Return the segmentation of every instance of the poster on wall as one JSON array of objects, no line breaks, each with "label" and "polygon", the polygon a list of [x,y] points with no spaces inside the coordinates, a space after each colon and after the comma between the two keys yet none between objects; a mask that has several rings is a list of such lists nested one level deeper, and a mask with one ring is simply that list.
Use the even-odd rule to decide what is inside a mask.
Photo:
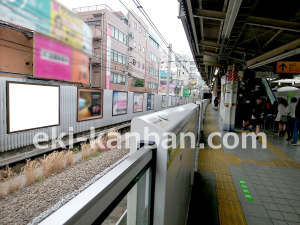
[{"label": "poster on wall", "polygon": [[182,105],[183,103],[183,98],[184,97],[180,96],[179,104]]},{"label": "poster on wall", "polygon": [[147,110],[153,110],[154,108],[154,94],[147,94]]},{"label": "poster on wall", "polygon": [[7,133],[11,133],[53,126],[58,126],[60,122],[60,90],[59,86],[46,85],[32,84],[16,82],[7,82],[7,100]]},{"label": "poster on wall", "polygon": [[77,107],[77,116],[78,114],[77,120],[78,122],[88,120],[102,118],[103,116],[103,90],[93,89],[88,89],[78,88],[78,95],[77,100],[78,98]]},{"label": "poster on wall", "polygon": [[136,112],[142,112],[143,110],[143,94],[139,93],[134,93],[133,98],[133,110],[134,114]]},{"label": "poster on wall", "polygon": [[127,110],[128,94],[127,92],[115,91],[113,91],[113,109],[113,116],[125,114],[127,114]]},{"label": "poster on wall", "polygon": [[161,107],[164,108],[166,107],[166,95],[162,95],[162,100]]}]

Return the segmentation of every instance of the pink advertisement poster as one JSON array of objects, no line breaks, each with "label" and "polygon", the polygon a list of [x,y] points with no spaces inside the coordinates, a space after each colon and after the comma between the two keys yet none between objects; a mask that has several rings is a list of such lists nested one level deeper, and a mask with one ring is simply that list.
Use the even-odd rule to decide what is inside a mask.
[{"label": "pink advertisement poster", "polygon": [[34,66],[34,76],[38,77],[58,80],[62,80],[71,81],[72,79],[72,48],[64,44],[47,37],[35,33],[35,43]]}]

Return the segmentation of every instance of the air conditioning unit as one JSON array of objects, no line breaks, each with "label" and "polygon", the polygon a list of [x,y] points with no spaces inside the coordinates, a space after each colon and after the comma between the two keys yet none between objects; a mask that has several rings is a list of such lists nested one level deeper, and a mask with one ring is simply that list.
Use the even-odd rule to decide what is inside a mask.
[{"label": "air conditioning unit", "polygon": [[135,37],[134,32],[132,32],[128,35],[133,39]]}]

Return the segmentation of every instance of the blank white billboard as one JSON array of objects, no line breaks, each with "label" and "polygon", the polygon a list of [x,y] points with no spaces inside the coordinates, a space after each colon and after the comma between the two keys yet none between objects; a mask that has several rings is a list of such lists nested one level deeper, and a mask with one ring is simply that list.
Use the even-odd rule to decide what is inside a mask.
[{"label": "blank white billboard", "polygon": [[21,131],[34,129],[39,128],[59,125],[59,99],[60,95],[59,86],[55,86],[43,85],[20,83],[12,82],[7,82],[7,110],[8,128],[7,132],[10,133]]}]

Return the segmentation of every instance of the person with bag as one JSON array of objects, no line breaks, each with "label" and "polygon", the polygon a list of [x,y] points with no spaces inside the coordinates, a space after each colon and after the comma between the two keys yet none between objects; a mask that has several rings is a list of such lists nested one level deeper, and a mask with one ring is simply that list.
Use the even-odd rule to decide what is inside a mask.
[{"label": "person with bag", "polygon": [[263,107],[261,103],[262,103],[262,100],[259,96],[256,100],[256,103],[251,114],[250,128],[250,132],[252,132],[253,127],[257,126],[256,127],[256,138],[258,141],[258,134],[259,134],[261,129],[262,119],[264,118],[264,114]]},{"label": "person with bag", "polygon": [[288,136],[288,139],[287,137],[286,141],[290,141],[291,140],[293,136],[293,132],[296,119],[295,112],[296,111],[297,99],[298,98],[294,97],[291,100],[291,104],[288,105],[286,112],[288,116],[289,116],[288,121],[286,128]]},{"label": "person with bag", "polygon": [[218,109],[219,102],[218,97],[215,97],[214,102],[214,110],[217,111]]},{"label": "person with bag", "polygon": [[275,120],[279,122],[279,137],[283,137],[285,133],[285,128],[286,128],[285,124],[288,122],[288,118],[286,114],[286,110],[287,104],[288,106],[287,100],[282,98],[279,103],[278,106],[278,113]]},{"label": "person with bag", "polygon": [[300,99],[299,97],[298,102],[296,106],[295,114],[296,120],[294,127],[293,136],[293,141],[291,143],[292,145],[297,146],[299,132],[300,124]]}]

